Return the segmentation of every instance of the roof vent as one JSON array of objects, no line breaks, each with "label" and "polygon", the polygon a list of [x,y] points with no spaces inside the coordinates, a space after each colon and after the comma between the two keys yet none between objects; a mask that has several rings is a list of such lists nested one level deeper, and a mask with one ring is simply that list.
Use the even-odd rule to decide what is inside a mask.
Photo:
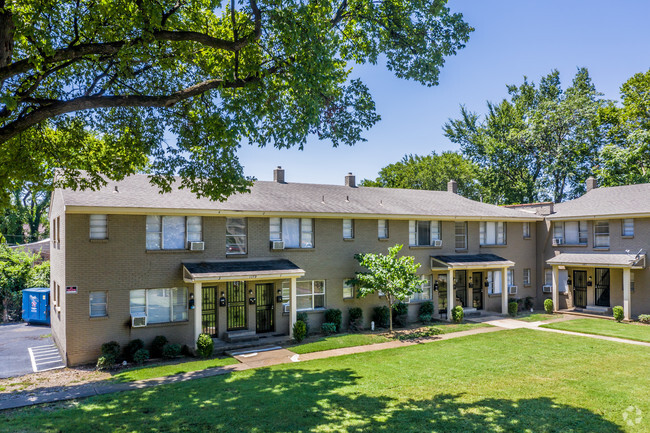
[{"label": "roof vent", "polygon": [[113,190],[114,193],[119,193],[119,190],[117,184],[114,188],[114,192]]},{"label": "roof vent", "polygon": [[274,181],[278,183],[285,183],[285,170],[280,166],[279,166],[273,171],[274,177]]},{"label": "roof vent", "polygon": [[586,181],[586,192],[588,192],[592,190],[597,188],[597,183],[596,179],[592,176],[590,176]]},{"label": "roof vent", "polygon": [[356,184],[355,177],[350,171],[345,177],[345,186],[352,187],[356,187]]},{"label": "roof vent", "polygon": [[457,194],[458,192],[458,185],[456,181],[454,180],[450,180],[448,183],[447,187],[447,191],[452,193]]}]

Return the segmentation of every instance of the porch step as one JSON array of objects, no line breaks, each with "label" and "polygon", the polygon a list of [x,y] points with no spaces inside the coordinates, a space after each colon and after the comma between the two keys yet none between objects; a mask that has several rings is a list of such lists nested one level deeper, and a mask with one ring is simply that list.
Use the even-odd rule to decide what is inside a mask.
[{"label": "porch step", "polygon": [[608,314],[610,311],[610,307],[605,307],[592,305],[588,305],[587,307],[582,310],[587,313],[598,314]]},{"label": "porch step", "polygon": [[249,354],[269,351],[282,349],[282,347],[277,345],[273,346],[261,346],[248,349],[240,350],[242,349],[236,350],[228,350],[223,353],[229,356],[236,356]]},{"label": "porch step", "polygon": [[579,316],[584,317],[599,318],[611,320],[615,319],[611,316],[606,314],[594,313],[589,313],[583,310],[575,309],[562,309],[557,311],[558,313]]},{"label": "porch step", "polygon": [[259,338],[255,331],[251,330],[243,330],[241,331],[235,331],[227,332],[225,338],[226,341],[232,343],[247,342],[258,341]]},{"label": "porch step", "polygon": [[467,307],[469,308],[463,308],[465,318],[466,317],[479,317],[481,316],[481,312],[475,308],[471,308]]}]

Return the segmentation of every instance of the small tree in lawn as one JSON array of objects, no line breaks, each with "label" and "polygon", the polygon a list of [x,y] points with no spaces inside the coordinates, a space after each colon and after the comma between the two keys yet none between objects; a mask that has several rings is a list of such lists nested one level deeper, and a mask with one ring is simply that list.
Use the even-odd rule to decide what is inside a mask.
[{"label": "small tree in lawn", "polygon": [[[406,256],[397,257],[403,246],[398,244],[388,249],[388,255],[371,253],[361,254],[356,254],[355,258],[363,268],[369,269],[365,272],[357,272],[353,283],[358,287],[359,297],[364,297],[369,294],[383,292],[391,314],[393,305],[397,301],[401,301],[414,294],[422,291],[421,287],[426,281],[417,277],[415,273],[421,265],[414,263],[414,258]],[[393,332],[392,313],[389,317],[390,332]]]}]

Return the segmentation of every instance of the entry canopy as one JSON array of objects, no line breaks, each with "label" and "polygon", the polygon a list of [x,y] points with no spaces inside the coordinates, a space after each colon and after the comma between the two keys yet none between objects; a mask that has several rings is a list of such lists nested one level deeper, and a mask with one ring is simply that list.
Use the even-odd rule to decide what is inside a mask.
[{"label": "entry canopy", "polygon": [[626,268],[641,269],[645,268],[646,258],[646,253],[632,254],[626,252],[622,253],[562,253],[546,261],[550,265],[579,266],[590,267],[595,266],[615,268]]},{"label": "entry canopy", "polygon": [[510,267],[515,266],[514,262],[493,254],[473,254],[469,255],[445,255],[431,256],[431,266],[432,270],[448,270],[452,269],[456,270],[471,269],[484,269]]},{"label": "entry canopy", "polygon": [[284,259],[243,259],[241,260],[186,262],[183,263],[183,278],[186,283],[203,282],[232,281],[294,278],[304,276],[305,272],[291,261]]}]

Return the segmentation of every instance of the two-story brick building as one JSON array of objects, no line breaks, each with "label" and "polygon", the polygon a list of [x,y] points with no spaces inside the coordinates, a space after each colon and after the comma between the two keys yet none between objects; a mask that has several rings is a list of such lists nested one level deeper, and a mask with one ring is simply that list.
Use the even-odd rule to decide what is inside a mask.
[{"label": "two-story brick building", "polygon": [[[101,344],[114,339],[122,344],[138,337],[148,343],[155,335],[164,335],[171,341],[192,346],[201,331],[222,339],[251,334],[266,335],[289,334],[298,311],[306,311],[312,324],[319,327],[325,308],[341,308],[346,324],[348,307],[362,307],[366,325],[372,316],[372,308],[386,303],[377,296],[358,299],[354,288],[345,283],[360,270],[354,257],[355,253],[384,252],[392,245],[404,244],[402,253],[415,257],[420,273],[428,282],[421,293],[409,300],[409,316],[415,320],[420,302],[433,301],[439,317],[448,317],[456,304],[468,309],[506,313],[508,298],[534,297],[540,307],[545,296],[556,296],[556,306],[573,307],[573,297],[562,295],[564,272],[579,271],[580,263],[568,262],[563,249],[574,236],[572,223],[565,223],[561,247],[548,235],[562,221],[574,220],[570,204],[507,208],[473,201],[457,195],[455,182],[451,181],[447,192],[358,187],[350,174],[340,186],[285,182],[284,170],[277,168],[272,182],[255,182],[249,194],[236,194],[223,203],[200,199],[188,191],[177,189],[161,195],[144,175],[135,175],[97,191],[55,190],[51,206],[51,235],[52,334],[69,365],[95,361]],[[649,209],[644,219],[636,223],[635,245],[648,244]],[[650,300],[643,290],[635,290],[630,314],[650,308]],[[638,261],[631,265],[637,286],[648,280]],[[601,299],[604,274],[594,264],[591,278],[598,278]],[[620,260],[623,242],[612,242],[610,254]],[[611,283],[616,284],[628,271],[612,271]],[[546,294],[545,282],[556,288]],[[542,281],[548,274],[556,280]],[[609,302],[619,301],[614,294]]]}]

